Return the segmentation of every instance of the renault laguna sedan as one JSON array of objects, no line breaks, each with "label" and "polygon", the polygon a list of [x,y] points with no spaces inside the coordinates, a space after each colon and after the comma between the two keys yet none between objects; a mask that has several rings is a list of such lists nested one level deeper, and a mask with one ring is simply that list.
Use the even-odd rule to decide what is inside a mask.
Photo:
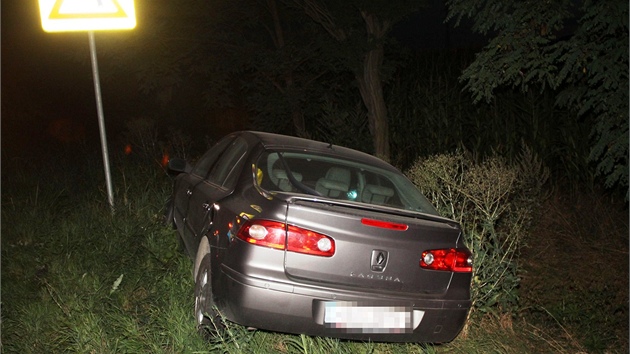
[{"label": "renault laguna sedan", "polygon": [[462,231],[457,222],[439,216],[435,209],[414,185],[398,170],[376,157],[336,145],[299,138],[245,130],[224,137],[192,166],[182,159],[170,159],[169,168],[175,175],[173,194],[167,205],[166,216],[193,262],[195,286],[195,317],[200,330],[218,331],[225,320],[256,329],[359,340],[395,342],[448,342],[455,338],[464,325],[471,303],[470,294],[472,255],[464,245]]}]

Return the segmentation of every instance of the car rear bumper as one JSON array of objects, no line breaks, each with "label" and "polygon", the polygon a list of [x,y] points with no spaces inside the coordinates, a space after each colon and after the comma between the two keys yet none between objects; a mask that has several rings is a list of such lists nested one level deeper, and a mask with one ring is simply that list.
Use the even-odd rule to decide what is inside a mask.
[{"label": "car rear bumper", "polygon": [[[397,297],[356,291],[334,290],[300,284],[284,283],[251,277],[235,271],[224,265],[222,271],[225,281],[226,288],[221,289],[217,304],[228,320],[247,326],[263,328],[274,331],[361,340],[396,342],[415,342],[436,343],[449,342],[459,334],[465,322],[471,304],[470,300],[446,300]],[[329,306],[358,307],[358,312],[390,310],[409,312],[409,325],[407,329],[373,328],[350,328],[329,323],[325,320],[326,310]]]}]

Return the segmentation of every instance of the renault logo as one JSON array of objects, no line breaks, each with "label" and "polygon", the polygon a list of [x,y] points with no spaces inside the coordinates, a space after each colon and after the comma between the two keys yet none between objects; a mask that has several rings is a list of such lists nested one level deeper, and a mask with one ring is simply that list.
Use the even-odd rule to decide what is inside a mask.
[{"label": "renault logo", "polygon": [[372,251],[371,260],[371,270],[377,272],[383,272],[387,264],[388,258],[388,252],[383,250],[374,250]]}]

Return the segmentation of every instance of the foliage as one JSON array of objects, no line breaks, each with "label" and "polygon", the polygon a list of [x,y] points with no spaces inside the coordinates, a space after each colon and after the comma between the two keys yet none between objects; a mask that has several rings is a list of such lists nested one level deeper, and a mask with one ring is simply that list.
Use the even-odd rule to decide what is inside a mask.
[{"label": "foliage", "polygon": [[387,77],[384,62],[384,47],[388,39],[388,35],[394,24],[422,7],[422,3],[417,1],[399,1],[395,7],[386,1],[347,1],[305,0],[293,0],[289,2],[300,8],[316,23],[320,25],[329,34],[333,41],[334,57],[353,73],[358,88],[367,111],[368,128],[373,139],[374,154],[386,161],[390,161],[389,119],[383,93],[383,84]]},{"label": "foliage", "polygon": [[591,124],[589,119],[571,119],[568,111],[559,109],[554,105],[555,97],[552,92],[499,92],[492,102],[472,103],[463,90],[463,84],[457,81],[461,68],[465,68],[472,59],[472,53],[462,51],[454,53],[427,53],[410,56],[401,66],[385,89],[390,116],[392,140],[392,162],[403,169],[408,169],[418,156],[426,156],[449,152],[461,148],[474,152],[478,159],[498,152],[509,161],[516,161],[520,155],[522,144],[526,145],[549,167],[555,180],[562,180],[565,186],[575,188],[579,185],[591,183],[595,175],[588,161],[589,151],[588,140]]},{"label": "foliage", "polygon": [[371,151],[371,138],[365,117],[365,110],[360,102],[356,103],[354,110],[346,110],[332,102],[330,99],[321,104],[322,113],[320,119],[321,124],[317,125],[311,132],[311,138],[317,140],[365,151]]},{"label": "foliage", "polygon": [[[577,57],[586,46],[577,42],[578,38],[589,38],[584,24],[551,16],[553,11],[563,14],[576,2],[555,2],[546,7],[537,2],[537,10],[518,14],[529,20],[539,11],[552,22],[569,29],[561,33],[546,26],[544,41],[558,50],[528,51],[528,45],[515,47],[517,40],[539,32],[525,31],[508,30],[514,16],[487,16],[487,21],[498,20],[501,26],[477,27],[478,31],[503,35],[502,50],[495,49],[507,66],[509,60],[520,60],[500,77],[485,69],[497,67],[495,58],[481,53],[474,62],[472,54],[461,50],[409,56],[388,37],[378,40],[367,34],[363,17],[359,16],[355,2],[305,1],[284,0],[280,1],[228,2],[187,0],[176,3],[139,3],[139,27],[131,33],[98,33],[100,63],[104,73],[121,71],[123,77],[139,79],[132,84],[164,104],[148,106],[128,120],[149,118],[161,126],[176,126],[191,135],[202,134],[217,138],[227,132],[247,127],[333,141],[345,141],[363,151],[375,153],[374,145],[364,137],[365,132],[371,135],[367,106],[357,108],[357,102],[363,102],[356,75],[362,67],[362,54],[380,44],[384,44],[384,58],[379,70],[387,114],[392,163],[407,168],[416,158],[464,147],[483,157],[496,149],[510,159],[516,158],[522,140],[552,168],[555,176],[574,182],[593,181],[595,171],[589,161],[605,155],[616,159],[601,160],[600,171],[624,179],[624,150],[627,142],[625,109],[614,110],[625,113],[604,121],[588,109],[576,120],[575,104],[586,106],[596,97],[621,97],[625,88],[617,89],[614,83],[624,81],[613,80],[617,66],[608,64],[618,56],[624,45],[607,52],[610,58],[599,60],[595,55],[606,54],[589,49],[586,65],[577,69]],[[319,6],[335,15],[328,20],[347,33],[347,40],[335,41],[320,24],[310,19],[304,9],[307,3]],[[486,87],[494,99],[489,104],[480,95],[478,104],[472,105],[464,87],[480,86],[494,77],[498,80],[519,79],[525,92],[502,89],[511,85],[508,81],[497,81]],[[385,11],[380,7],[390,5],[379,1],[362,4],[367,12],[380,13],[396,22],[421,3],[403,5]],[[542,63],[538,69],[534,64],[551,60],[552,54],[562,57],[557,62],[575,63],[572,70],[567,64],[549,66],[557,75],[523,77],[511,69],[522,66],[542,75]],[[586,97],[581,95],[600,91],[585,91],[592,73],[594,81],[606,78],[600,88],[609,87],[609,92]],[[456,79],[467,66],[472,79],[462,83]],[[587,146],[590,134],[601,142],[593,149]],[[606,11],[590,20],[604,25]],[[628,105],[626,100],[608,99],[608,106],[615,102]],[[496,11],[516,8],[518,4],[507,4]],[[230,115],[227,108],[239,111],[238,119]],[[606,39],[608,47],[614,43],[612,32]],[[551,83],[560,86],[550,91]],[[571,14],[583,13],[572,9]],[[611,22],[619,17],[609,16]]]},{"label": "foliage", "polygon": [[465,138],[478,137],[482,141],[493,144],[488,137],[483,136],[484,130],[468,134],[464,132],[470,132],[475,120],[482,114],[475,114],[475,108],[470,105],[468,99],[462,95],[460,85],[456,79],[460,72],[456,68],[464,65],[467,61],[465,56],[428,53],[409,56],[385,88],[386,100],[390,116],[392,151],[392,163],[405,169],[415,162],[417,156],[426,156],[453,150],[460,146],[469,146]]},{"label": "foliage", "polygon": [[[337,60],[323,49],[327,44],[327,39],[317,25],[308,20],[303,13],[277,0],[253,2],[232,2],[227,6],[223,6],[222,15],[232,19],[237,18],[238,34],[232,41],[234,48],[224,52],[234,64],[228,71],[232,80],[238,83],[238,92],[246,97],[244,101],[252,115],[251,124],[256,129],[307,137],[310,130],[309,124],[316,123],[319,112],[318,98],[327,95],[335,95],[340,85],[340,77],[344,77],[343,69],[338,67]],[[218,31],[231,31],[223,26],[215,26]]]},{"label": "foliage", "polygon": [[313,125],[318,123],[320,99],[327,95],[336,100],[339,93],[347,90],[346,83],[354,79],[340,62],[346,59],[338,50],[340,46],[330,45],[331,39],[300,10],[275,0],[216,2],[218,1],[186,0],[178,3],[150,3],[142,9],[146,14],[145,23],[133,38],[116,35],[102,36],[103,55],[102,62],[106,72],[108,65],[120,65],[119,69],[135,76],[142,92],[158,101],[162,109],[156,113],[161,121],[178,119],[177,115],[188,114],[187,121],[215,120],[219,122],[226,119],[220,112],[227,108],[246,108],[251,119],[248,123],[256,129],[301,136],[307,136]]},{"label": "foliage", "polygon": [[505,160],[497,156],[487,158],[477,164],[470,155],[462,152],[438,155],[418,160],[407,173],[410,178],[432,201],[445,216],[455,219],[462,225],[466,245],[473,251],[475,265],[473,271],[473,280],[471,290],[473,302],[472,317],[481,313],[490,313],[498,318],[504,314],[514,315],[518,309],[519,263],[519,255],[530,224],[535,214],[537,202],[541,197],[542,187],[548,177],[548,172],[537,157],[524,147],[519,164],[508,165]]},{"label": "foliage", "polygon": [[498,0],[449,0],[449,18],[459,22],[464,16],[474,20],[474,30],[490,37],[490,41],[478,55],[473,63],[464,70],[461,78],[472,93],[476,101],[492,99],[500,87],[518,88],[522,91],[551,89],[558,91],[556,103],[558,107],[566,107],[579,116],[594,116],[596,121],[592,130],[593,141],[590,159],[597,163],[596,172],[604,177],[606,187],[619,187],[627,193],[628,181],[628,2],[617,0],[591,1],[531,1],[517,2]]},{"label": "foliage", "polygon": [[157,120],[142,117],[132,119],[126,122],[126,130],[122,132],[113,145],[118,153],[122,152],[126,155],[126,159],[138,162],[142,165],[149,164],[164,167],[170,157],[177,157],[185,159],[191,158],[196,149],[192,138],[182,132],[178,129],[171,129],[165,134],[159,132]]},{"label": "foliage", "polygon": [[396,64],[385,59],[384,48],[391,40],[388,35],[393,25],[421,7],[423,3],[416,1],[401,1],[395,7],[386,1],[315,1],[271,0],[218,2],[214,1],[187,0],[176,4],[152,3],[143,7],[145,24],[136,36],[111,35],[103,38],[103,66],[119,65],[119,69],[135,74],[144,93],[152,95],[161,103],[160,119],[177,119],[178,107],[187,107],[199,119],[208,119],[208,113],[201,110],[200,100],[213,111],[212,118],[223,119],[215,110],[227,107],[246,107],[251,115],[251,125],[257,129],[308,137],[313,128],[319,128],[322,97],[344,102],[349,87],[363,101],[368,114],[360,118],[367,119],[377,154],[389,158],[389,139],[386,108],[381,88]]}]

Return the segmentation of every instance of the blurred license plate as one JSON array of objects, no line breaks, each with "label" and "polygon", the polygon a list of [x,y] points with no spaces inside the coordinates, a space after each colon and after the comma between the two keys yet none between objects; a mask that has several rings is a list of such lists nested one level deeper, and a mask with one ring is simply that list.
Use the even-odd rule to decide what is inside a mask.
[{"label": "blurred license plate", "polygon": [[338,329],[353,333],[410,333],[418,326],[424,314],[424,311],[414,310],[410,307],[400,306],[363,306],[353,302],[325,302],[324,325],[329,328]]}]

